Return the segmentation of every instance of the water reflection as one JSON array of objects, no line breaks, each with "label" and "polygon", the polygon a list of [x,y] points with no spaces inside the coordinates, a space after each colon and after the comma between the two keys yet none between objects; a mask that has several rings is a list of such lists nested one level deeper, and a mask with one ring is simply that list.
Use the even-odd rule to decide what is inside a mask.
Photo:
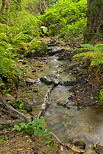
[{"label": "water reflection", "polygon": [[[78,137],[82,138],[86,138],[94,143],[102,142],[103,140],[103,118],[102,120],[103,114],[103,108],[92,108],[94,109],[88,108],[83,110],[79,110],[79,111],[75,108],[74,110],[72,107],[72,109],[60,108],[59,109],[55,108],[55,110],[51,107],[48,112],[50,113],[46,115],[46,116],[49,128],[54,131],[54,133],[56,132],[63,142],[64,141],[68,141],[69,138]],[[64,128],[65,130],[63,133],[61,130],[62,127],[62,131]],[[52,125],[51,123],[52,120]]]}]

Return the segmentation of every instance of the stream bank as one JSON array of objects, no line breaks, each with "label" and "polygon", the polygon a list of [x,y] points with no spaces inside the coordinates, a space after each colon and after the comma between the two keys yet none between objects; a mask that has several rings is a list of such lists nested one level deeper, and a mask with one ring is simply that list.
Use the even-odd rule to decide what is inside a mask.
[{"label": "stream bank", "polygon": [[[28,58],[27,62],[19,61],[19,65],[24,72],[23,76],[23,80],[20,81],[17,96],[18,101],[22,104],[25,102],[25,104],[29,104],[27,109],[24,105],[21,109],[27,117],[29,117],[37,115],[40,109],[43,102],[45,96],[49,88],[51,87],[52,83],[58,84],[51,94],[49,101],[51,105],[46,113],[45,117],[48,127],[53,132],[59,137],[62,142],[70,142],[75,143],[78,141],[83,141],[86,146],[93,146],[94,143],[102,143],[103,137],[102,133],[103,125],[102,119],[103,113],[103,109],[97,101],[98,92],[95,88],[91,86],[92,82],[92,78],[88,80],[88,76],[85,69],[80,69],[80,65],[74,65],[71,60],[73,55],[72,51],[69,46],[65,48],[64,46],[49,43],[49,56]],[[5,119],[1,119],[1,124],[7,120]],[[96,153],[92,149],[92,153]],[[97,85],[99,90],[100,85]],[[70,68],[73,64],[74,67]],[[97,97],[94,97],[94,93],[95,95]],[[6,98],[9,100],[11,98]],[[84,70],[84,75],[83,73]]]}]

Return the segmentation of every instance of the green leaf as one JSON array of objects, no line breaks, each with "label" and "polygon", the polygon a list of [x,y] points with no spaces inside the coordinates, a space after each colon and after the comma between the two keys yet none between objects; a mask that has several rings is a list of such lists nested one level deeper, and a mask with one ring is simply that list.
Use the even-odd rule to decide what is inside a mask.
[{"label": "green leaf", "polygon": [[47,34],[48,30],[48,28],[44,26],[41,26],[42,31],[43,29],[44,34]]}]

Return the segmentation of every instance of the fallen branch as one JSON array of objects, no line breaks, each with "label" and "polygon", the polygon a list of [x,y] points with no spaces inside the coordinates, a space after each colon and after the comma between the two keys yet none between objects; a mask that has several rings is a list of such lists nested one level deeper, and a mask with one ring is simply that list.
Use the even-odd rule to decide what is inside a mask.
[{"label": "fallen branch", "polygon": [[9,110],[13,111],[13,112],[23,119],[24,119],[25,122],[28,122],[27,118],[24,116],[26,115],[24,115],[15,109],[9,104],[1,97],[0,96],[0,101],[5,107],[6,108]]},{"label": "fallen branch", "polygon": [[63,144],[57,136],[52,132],[49,133],[58,141],[58,143],[64,148],[62,149],[69,150],[70,149],[75,152],[79,153],[83,153],[86,152],[82,149],[81,149],[73,144],[69,143],[65,144]]},{"label": "fallen branch", "polygon": [[38,120],[41,116],[45,116],[45,114],[50,105],[49,98],[50,95],[52,91],[58,84],[53,84],[52,86],[48,91],[44,99],[44,103],[43,103],[40,111],[38,115],[37,114],[37,118]]}]

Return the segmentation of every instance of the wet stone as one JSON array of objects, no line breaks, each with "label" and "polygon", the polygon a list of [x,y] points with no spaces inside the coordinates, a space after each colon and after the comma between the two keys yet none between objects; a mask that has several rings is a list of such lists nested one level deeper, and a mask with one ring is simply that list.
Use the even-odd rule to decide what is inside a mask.
[{"label": "wet stone", "polygon": [[26,80],[26,84],[29,85],[36,83],[36,81],[32,79],[28,78]]},{"label": "wet stone", "polygon": [[58,53],[60,53],[64,51],[64,48],[56,47],[58,48],[51,49],[51,51],[49,47],[48,51],[49,49],[48,54],[48,55],[52,56]]},{"label": "wet stone", "polygon": [[57,105],[61,106],[66,107],[66,102],[57,102]]},{"label": "wet stone", "polygon": [[32,70],[33,73],[37,71],[36,70]]},{"label": "wet stone", "polygon": [[33,89],[33,92],[38,93],[38,89]]},{"label": "wet stone", "polygon": [[66,81],[61,84],[64,86],[74,86],[79,83],[78,82],[77,80],[76,80],[72,81]]},{"label": "wet stone", "polygon": [[49,85],[54,83],[53,80],[50,79],[45,76],[43,77],[42,78],[41,76],[40,81],[45,83],[45,84]]},{"label": "wet stone", "polygon": [[50,76],[44,76],[40,78],[40,81],[43,82],[48,85],[54,84],[58,84],[57,85],[61,83],[58,81],[59,80],[54,77]]}]

